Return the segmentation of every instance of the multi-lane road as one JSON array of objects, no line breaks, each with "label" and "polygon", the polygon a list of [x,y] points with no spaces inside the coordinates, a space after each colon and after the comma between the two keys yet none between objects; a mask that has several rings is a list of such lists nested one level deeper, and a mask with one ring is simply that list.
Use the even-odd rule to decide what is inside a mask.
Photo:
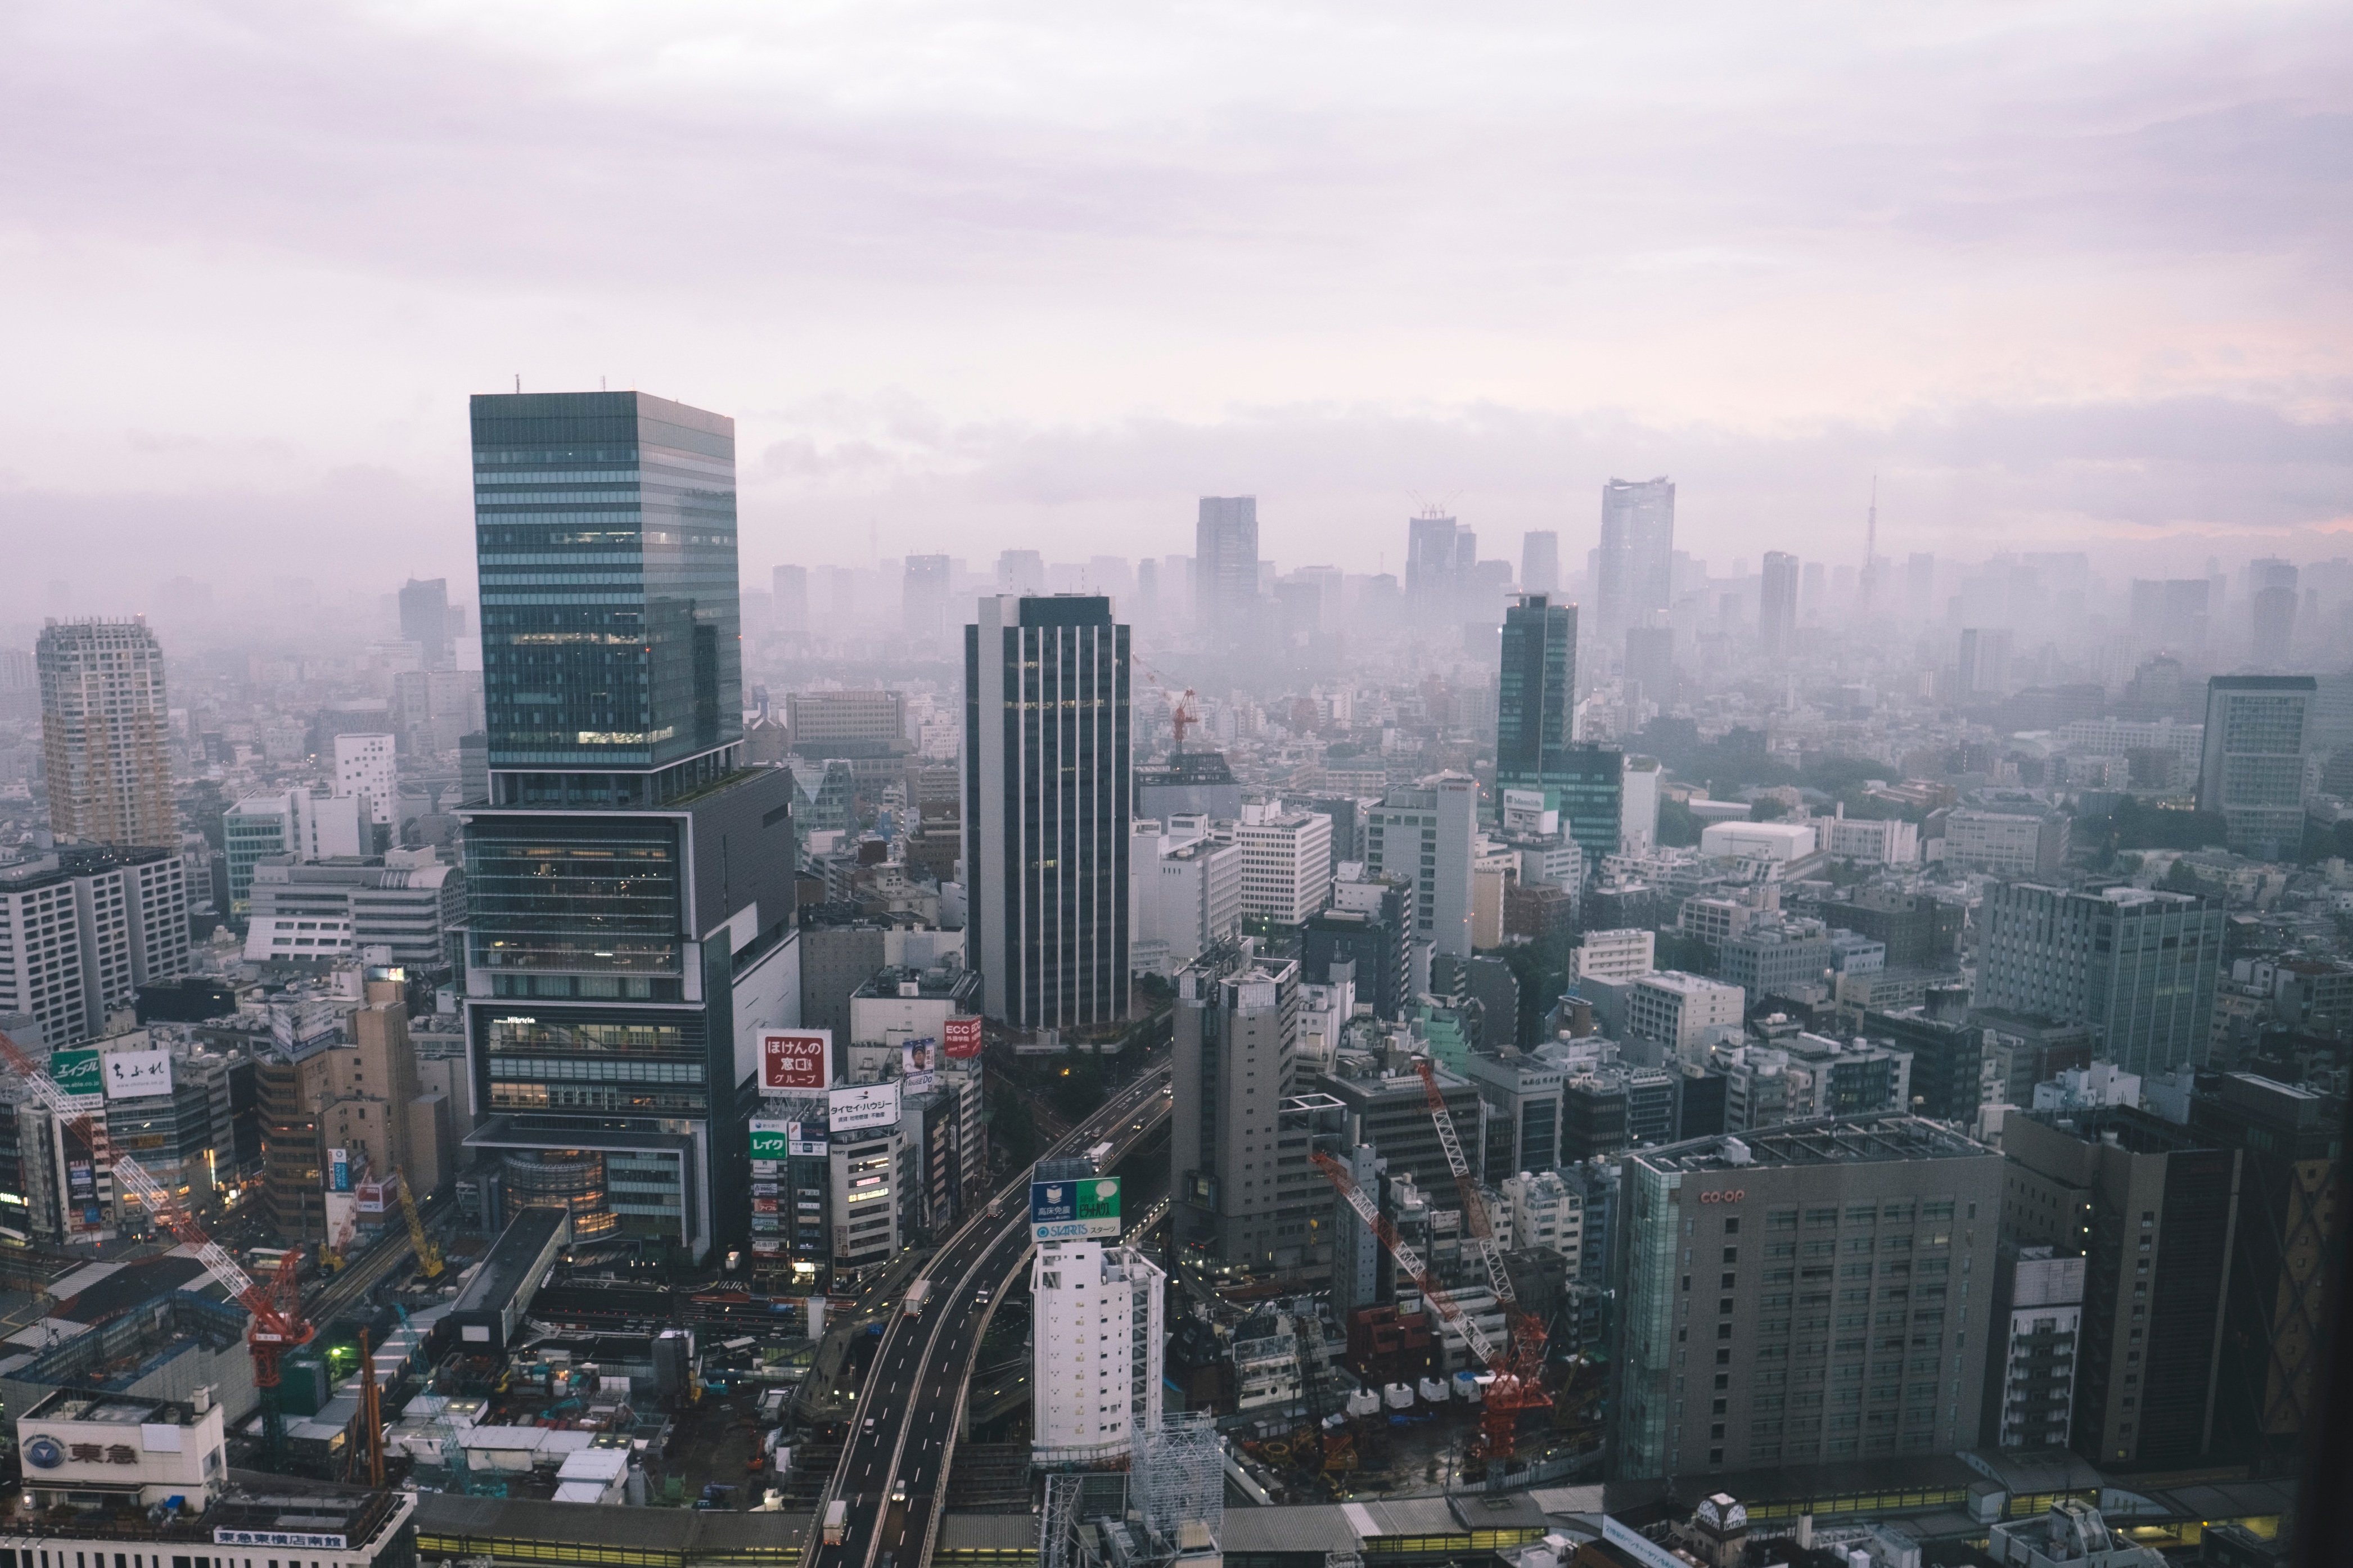
[{"label": "multi-lane road", "polygon": [[[821,1507],[802,1560],[815,1568],[914,1568],[926,1552],[944,1506],[951,1455],[969,1373],[991,1302],[1015,1275],[1029,1250],[1028,1171],[1001,1191],[1001,1214],[975,1216],[947,1241],[923,1273],[933,1283],[925,1310],[913,1319],[901,1312],[891,1319],[850,1420],[850,1430],[828,1498],[847,1500],[849,1526],[841,1544],[823,1544]],[[1107,1163],[1114,1163],[1154,1131],[1168,1112],[1162,1092],[1170,1077],[1165,1066],[1143,1075],[1048,1151],[1049,1158],[1073,1155],[1106,1140],[1114,1145]]]}]

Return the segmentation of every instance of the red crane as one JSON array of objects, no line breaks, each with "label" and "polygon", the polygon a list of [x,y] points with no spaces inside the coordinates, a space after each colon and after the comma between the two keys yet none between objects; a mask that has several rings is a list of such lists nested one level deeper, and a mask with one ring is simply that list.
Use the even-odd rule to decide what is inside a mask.
[{"label": "red crane", "polygon": [[1349,1174],[1345,1166],[1328,1153],[1315,1150],[1310,1158],[1387,1248],[1440,1316],[1461,1331],[1467,1346],[1493,1375],[1482,1405],[1481,1454],[1491,1462],[1509,1459],[1514,1454],[1519,1412],[1549,1407],[1550,1401],[1540,1382],[1544,1339],[1539,1328],[1531,1345],[1519,1325],[1534,1322],[1514,1304],[1506,1310],[1515,1314],[1512,1352],[1498,1347],[1439,1283],[1418,1254]]},{"label": "red crane", "polygon": [[0,1055],[64,1128],[83,1141],[91,1151],[94,1169],[100,1162],[110,1164],[119,1187],[128,1187],[142,1206],[198,1256],[210,1272],[252,1315],[248,1340],[265,1416],[266,1468],[281,1468],[284,1452],[283,1418],[278,1399],[282,1355],[311,1342],[317,1331],[302,1315],[298,1277],[300,1248],[290,1248],[269,1279],[257,1282],[205,1230],[185,1205],[127,1153],[111,1149],[104,1126],[93,1118],[85,1098],[69,1095],[5,1033],[0,1031]]}]

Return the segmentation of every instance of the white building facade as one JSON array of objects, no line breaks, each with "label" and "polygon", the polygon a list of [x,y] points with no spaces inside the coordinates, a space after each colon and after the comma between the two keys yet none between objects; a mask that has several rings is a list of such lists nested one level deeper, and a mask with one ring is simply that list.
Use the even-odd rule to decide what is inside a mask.
[{"label": "white building facade", "polygon": [[369,822],[376,826],[391,826],[397,805],[396,742],[393,734],[347,733],[334,737],[336,780],[334,794],[339,796],[356,796],[364,800]]},{"label": "white building facade", "polygon": [[1138,1249],[1088,1239],[1042,1243],[1033,1262],[1033,1464],[1096,1464],[1133,1453],[1145,1430],[1159,1424],[1163,1405],[1165,1273]]},{"label": "white building facade", "polygon": [[1280,801],[1265,805],[1245,804],[1241,819],[1234,826],[1234,840],[1241,852],[1240,901],[1242,911],[1288,924],[1301,924],[1329,902],[1333,874],[1331,818],[1320,813],[1283,809]]}]

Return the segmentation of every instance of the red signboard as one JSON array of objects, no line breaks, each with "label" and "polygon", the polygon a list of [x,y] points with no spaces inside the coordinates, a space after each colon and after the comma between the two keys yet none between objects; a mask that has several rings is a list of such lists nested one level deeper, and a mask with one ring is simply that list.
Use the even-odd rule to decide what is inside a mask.
[{"label": "red signboard", "polygon": [[768,1030],[762,1034],[762,1084],[767,1090],[823,1089],[829,1083],[829,1030]]},{"label": "red signboard", "polygon": [[978,1016],[951,1016],[944,1022],[944,1051],[952,1059],[967,1059],[980,1055],[982,1048],[982,1019]]}]

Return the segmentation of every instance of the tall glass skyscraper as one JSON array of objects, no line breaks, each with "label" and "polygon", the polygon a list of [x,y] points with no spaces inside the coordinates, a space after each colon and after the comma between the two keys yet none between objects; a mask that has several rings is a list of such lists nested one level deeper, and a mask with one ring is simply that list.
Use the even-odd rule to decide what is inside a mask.
[{"label": "tall glass skyscraper", "polygon": [[638,393],[476,395],[471,406],[489,761],[498,804],[642,804],[706,783],[741,739],[741,663],[733,420]]},{"label": "tall glass skyscraper", "polygon": [[572,1210],[576,1236],[635,1236],[661,1256],[695,1261],[752,1233],[748,1119],[757,1101],[757,1030],[797,1022],[789,774],[742,766],[733,420],[636,393],[476,396],[472,408],[489,774],[488,802],[464,811],[468,886],[466,988],[471,1075],[486,1121],[467,1141],[500,1160],[507,1211],[559,1205]]},{"label": "tall glass skyscraper", "polygon": [[1649,626],[1670,607],[1672,574],[1674,485],[1665,477],[1645,481],[1609,480],[1603,490],[1603,512],[1593,587],[1601,637],[1614,647],[1628,627]]},{"label": "tall glass skyscraper", "polygon": [[965,822],[968,893],[967,946],[983,975],[985,1013],[1017,1028],[1082,1028],[1115,1022],[1128,1013],[1128,861],[1133,799],[1128,626],[1114,623],[1108,597],[1066,595],[1045,597],[986,596],[965,632]]},{"label": "tall glass skyscraper", "polygon": [[1525,594],[1504,613],[1498,689],[1497,784],[1499,789],[1539,787],[1548,762],[1571,742],[1574,699],[1577,612],[1575,605],[1553,604],[1546,594]]}]

